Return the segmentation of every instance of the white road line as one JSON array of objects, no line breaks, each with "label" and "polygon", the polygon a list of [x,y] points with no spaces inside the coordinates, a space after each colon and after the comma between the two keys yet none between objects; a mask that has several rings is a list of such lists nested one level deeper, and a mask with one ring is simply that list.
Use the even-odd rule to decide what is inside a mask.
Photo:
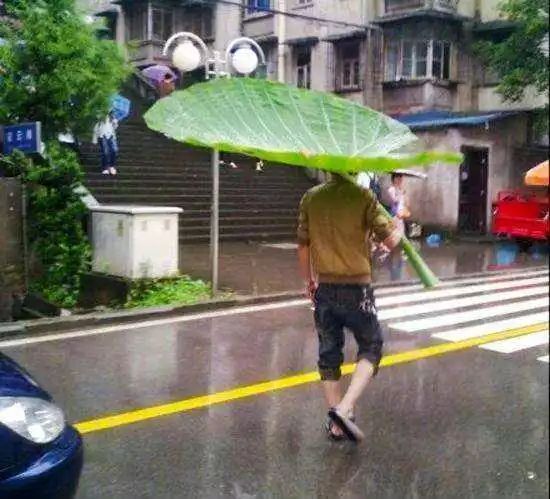
[{"label": "white road line", "polygon": [[484,295],[477,295],[465,298],[452,299],[441,301],[431,301],[420,304],[408,306],[400,306],[384,309],[378,314],[379,320],[385,320],[430,313],[439,311],[450,310],[484,304],[490,303],[536,296],[540,295],[544,296],[548,296],[548,286],[538,286],[538,287],[522,289],[507,292],[495,293]]},{"label": "white road line", "polygon": [[504,320],[483,323],[478,325],[455,329],[430,335],[434,338],[452,342],[456,342],[465,340],[487,334],[495,333],[507,330],[524,327],[531,325],[543,323],[548,321],[548,312],[542,312],[535,314],[531,314]]},{"label": "white road line", "polygon": [[66,339],[79,338],[96,335],[164,325],[174,324],[228,316],[251,313],[262,311],[303,306],[309,304],[309,300],[302,299],[294,300],[275,303],[232,308],[232,309],[214,311],[160,319],[121,324],[99,328],[81,331],[76,331],[38,336],[12,340],[0,341],[0,348],[6,348]]},{"label": "white road line", "polygon": [[[504,274],[499,274],[487,277],[481,276],[463,279],[453,280],[448,280],[442,279],[440,284],[437,289],[456,287],[466,284],[474,284],[499,281],[512,281],[518,278],[535,277],[548,277],[548,270],[542,269],[541,270],[521,272],[508,272]],[[400,293],[418,290],[423,290],[424,286],[420,284],[411,284],[407,285],[401,285],[381,288],[375,291],[375,296],[384,296],[395,293]]]},{"label": "white road line", "polygon": [[540,357],[536,360],[543,362],[549,363],[549,355],[545,355],[545,356]]},{"label": "white road line", "polygon": [[547,328],[546,330],[529,334],[515,338],[511,338],[481,345],[478,347],[483,349],[507,354],[526,349],[546,344],[549,342],[549,332]]},{"label": "white road line", "polygon": [[444,314],[433,317],[400,322],[390,324],[390,327],[405,332],[414,332],[468,322],[526,311],[533,310],[544,307],[548,308],[549,302],[548,297],[524,301],[514,303],[489,307],[451,314]]},{"label": "white road line", "polygon": [[440,290],[438,289],[427,291],[422,293],[402,294],[391,296],[377,298],[377,306],[383,306],[419,302],[425,302],[431,300],[455,296],[459,296],[477,293],[482,293],[490,291],[505,290],[541,284],[546,284],[548,287],[548,277],[536,277],[528,279],[522,279],[486,284],[480,284],[469,286],[445,289]]}]

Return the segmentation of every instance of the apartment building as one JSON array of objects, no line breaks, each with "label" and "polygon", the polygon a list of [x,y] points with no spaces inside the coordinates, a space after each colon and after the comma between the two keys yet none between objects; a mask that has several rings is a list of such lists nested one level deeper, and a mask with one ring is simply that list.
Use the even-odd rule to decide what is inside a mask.
[{"label": "apartment building", "polygon": [[[522,172],[547,153],[545,148],[532,147],[537,142],[531,133],[532,110],[543,106],[549,99],[528,89],[525,100],[512,104],[503,102],[496,90],[498,77],[480,63],[473,54],[473,44],[480,39],[500,39],[515,28],[507,21],[499,18],[498,0],[242,0],[241,6],[198,0],[161,1],[157,0],[86,0],[87,5],[106,20],[113,36],[121,43],[131,42],[128,56],[138,68],[167,60],[161,54],[163,42],[174,32],[184,30],[199,34],[212,48],[223,50],[231,39],[244,35],[254,38],[262,47],[267,57],[267,77],[302,87],[331,92],[383,111],[408,124],[423,140],[426,147],[457,150],[464,153],[465,161],[460,169],[444,166],[430,169],[427,182],[410,182],[409,191],[415,217],[424,224],[458,230],[484,232],[490,228],[491,203],[499,191],[520,186]],[[283,17],[278,11],[290,13]]]},{"label": "apartment building", "polygon": [[98,17],[103,18],[112,38],[128,47],[128,57],[136,67],[141,68],[160,63],[169,63],[169,59],[161,55],[164,42],[173,34],[180,31],[190,31],[201,37],[211,48],[223,50],[229,41],[240,35],[241,9],[233,6],[200,0],[90,0],[77,0],[84,9]]}]

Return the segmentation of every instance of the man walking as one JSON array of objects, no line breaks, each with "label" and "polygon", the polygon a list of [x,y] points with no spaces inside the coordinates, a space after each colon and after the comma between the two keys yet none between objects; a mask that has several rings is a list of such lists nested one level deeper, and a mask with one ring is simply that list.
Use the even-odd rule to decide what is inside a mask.
[{"label": "man walking", "polygon": [[[370,249],[373,238],[383,243],[392,250],[399,244],[401,236],[392,223],[381,211],[375,195],[340,176],[332,174],[328,182],[310,189],[303,197],[300,205],[298,229],[299,261],[308,294],[315,304],[315,322],[319,340],[319,358],[318,365],[326,400],[329,408],[326,428],[330,438],[338,440],[346,437],[354,441],[361,440],[365,436],[355,423],[354,407],[372,377],[376,375],[382,354],[383,339],[377,316],[371,284],[371,266]],[[343,359],[344,327],[352,331],[358,347],[357,365],[347,392],[342,398],[340,381]]]}]

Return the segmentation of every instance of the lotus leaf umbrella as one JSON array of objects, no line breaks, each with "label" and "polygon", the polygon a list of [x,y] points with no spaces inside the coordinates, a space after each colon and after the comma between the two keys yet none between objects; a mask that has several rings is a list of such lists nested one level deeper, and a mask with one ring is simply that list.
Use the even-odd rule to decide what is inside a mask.
[{"label": "lotus leaf umbrella", "polygon": [[[381,113],[348,100],[326,93],[296,88],[280,83],[249,78],[229,78],[196,84],[183,91],[176,92],[156,103],[145,115],[147,126],[173,139],[193,145],[242,154],[277,163],[319,169],[348,176],[362,171],[391,172],[400,169],[441,163],[460,164],[463,156],[453,152],[414,152],[409,148],[419,141],[407,126]],[[403,237],[403,246],[413,266],[425,285],[434,285],[437,280],[407,240]]]}]

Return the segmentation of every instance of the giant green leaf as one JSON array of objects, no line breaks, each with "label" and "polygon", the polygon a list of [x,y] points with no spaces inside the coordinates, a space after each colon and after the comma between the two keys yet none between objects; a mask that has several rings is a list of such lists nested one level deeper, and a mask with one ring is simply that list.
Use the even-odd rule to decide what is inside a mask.
[{"label": "giant green leaf", "polygon": [[400,152],[417,142],[417,137],[403,124],[381,113],[331,94],[301,89],[270,81],[247,78],[216,79],[198,84],[158,101],[144,116],[150,128],[176,140],[194,145],[253,156],[264,160],[337,172],[355,172],[368,170],[382,172],[410,166],[422,166],[438,162],[459,164],[462,158],[460,154],[449,152]]}]

